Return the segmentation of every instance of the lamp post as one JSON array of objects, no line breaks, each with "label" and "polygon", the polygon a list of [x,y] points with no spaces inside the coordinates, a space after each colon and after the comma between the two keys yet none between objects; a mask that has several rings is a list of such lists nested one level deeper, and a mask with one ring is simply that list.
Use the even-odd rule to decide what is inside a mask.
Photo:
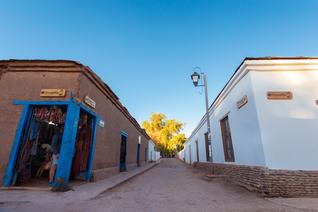
[{"label": "lamp post", "polygon": [[[209,154],[209,159],[211,163],[213,162],[212,151],[211,134],[210,122],[209,109],[208,96],[207,83],[206,74],[200,71],[202,70],[198,67],[197,66],[194,70],[194,72],[191,76],[191,78],[195,87],[199,87],[203,86],[204,87],[205,95],[206,114],[207,124],[208,142],[208,145],[210,145],[210,150],[211,154]],[[203,84],[199,84],[200,76],[201,75],[203,79]],[[200,73],[200,74],[198,73],[199,71]]]}]

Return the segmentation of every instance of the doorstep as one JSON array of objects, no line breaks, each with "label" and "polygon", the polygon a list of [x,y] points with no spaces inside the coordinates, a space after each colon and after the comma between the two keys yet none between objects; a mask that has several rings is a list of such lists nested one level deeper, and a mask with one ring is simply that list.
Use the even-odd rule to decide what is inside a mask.
[{"label": "doorstep", "polygon": [[[30,184],[16,186],[2,187],[0,187],[0,191],[3,190],[16,190],[14,191],[20,190],[37,191],[52,191],[52,187],[49,187],[48,185],[48,181],[44,183],[46,184],[41,183],[39,184],[34,183]],[[88,183],[87,181],[81,180],[72,180],[69,184],[70,188],[82,185]]]},{"label": "doorstep", "polygon": [[49,191],[52,189],[49,187],[37,187],[21,186],[11,186],[9,187],[0,187],[0,191],[5,190],[16,190],[14,191],[21,190],[37,191]]}]

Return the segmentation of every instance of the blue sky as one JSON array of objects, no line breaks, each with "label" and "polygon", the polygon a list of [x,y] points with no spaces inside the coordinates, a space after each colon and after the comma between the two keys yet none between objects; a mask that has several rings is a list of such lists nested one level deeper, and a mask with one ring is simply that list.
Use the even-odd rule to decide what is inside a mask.
[{"label": "blue sky", "polygon": [[69,1],[53,0],[4,1],[0,0],[0,59],[69,59],[78,61],[89,66],[111,87],[131,113],[140,123],[149,117],[152,112],[162,112],[171,118],[175,118],[186,123],[185,131],[188,136],[204,114],[204,96],[199,93],[200,89],[195,89],[190,79],[193,67],[198,66],[208,75],[209,95],[210,103],[215,98],[245,56],[318,56],[318,1],[314,0],[268,0],[264,1],[248,0],[159,0]]}]

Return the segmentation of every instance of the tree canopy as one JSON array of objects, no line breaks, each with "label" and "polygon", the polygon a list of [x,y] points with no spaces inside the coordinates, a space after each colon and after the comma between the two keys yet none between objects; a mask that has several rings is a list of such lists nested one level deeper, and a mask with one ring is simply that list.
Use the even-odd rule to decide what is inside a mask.
[{"label": "tree canopy", "polygon": [[187,140],[184,133],[180,133],[183,128],[184,124],[174,119],[168,119],[164,114],[160,113],[153,113],[149,120],[143,122],[142,126],[154,142],[157,149],[161,152],[162,156],[173,155],[174,151],[180,151],[183,147],[184,142]]}]

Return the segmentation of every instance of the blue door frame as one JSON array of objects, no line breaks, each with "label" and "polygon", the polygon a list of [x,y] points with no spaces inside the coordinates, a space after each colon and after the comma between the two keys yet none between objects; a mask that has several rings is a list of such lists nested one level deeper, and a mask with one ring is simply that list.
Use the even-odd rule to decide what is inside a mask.
[{"label": "blue door frame", "polygon": [[93,131],[92,140],[93,140],[89,157],[88,164],[88,170],[84,174],[86,180],[90,180],[92,175],[92,167],[94,156],[94,152],[96,140],[96,127],[98,120],[97,114],[87,108],[80,103],[75,103],[72,97],[69,101],[20,101],[14,100],[13,103],[15,105],[22,105],[23,108],[18,127],[14,140],[6,170],[5,176],[3,180],[3,186],[7,187],[11,185],[13,178],[16,161],[19,152],[20,144],[22,140],[23,132],[27,122],[30,109],[30,107],[34,106],[45,105],[62,105],[67,106],[67,113],[65,123],[64,131],[62,139],[62,143],[60,151],[60,157],[57,168],[56,172],[55,177],[54,187],[59,187],[68,185],[69,180],[73,157],[75,149],[75,143],[77,131],[80,112],[80,109],[83,109],[93,117],[93,121],[92,126]]}]

